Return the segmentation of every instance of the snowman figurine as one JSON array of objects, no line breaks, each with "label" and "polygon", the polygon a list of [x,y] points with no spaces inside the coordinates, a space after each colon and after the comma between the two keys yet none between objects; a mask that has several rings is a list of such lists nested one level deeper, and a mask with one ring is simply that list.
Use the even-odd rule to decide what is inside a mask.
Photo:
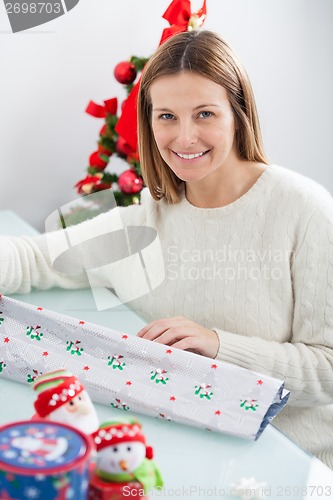
[{"label": "snowman figurine", "polygon": [[97,449],[96,468],[96,475],[103,480],[107,482],[118,483],[126,483],[139,482],[142,486],[145,494],[149,490],[157,487],[159,488],[163,486],[163,481],[160,473],[156,465],[152,460],[153,456],[153,450],[150,446],[146,446],[146,441],[140,424],[134,420],[119,422],[110,422],[102,424],[98,430],[92,435]]},{"label": "snowman figurine", "polygon": [[44,374],[37,378],[34,383],[33,388],[38,394],[34,404],[36,412],[32,419],[44,419],[69,425],[89,435],[96,431],[99,425],[98,416],[89,396],[84,387],[76,377],[64,370],[60,370]]}]

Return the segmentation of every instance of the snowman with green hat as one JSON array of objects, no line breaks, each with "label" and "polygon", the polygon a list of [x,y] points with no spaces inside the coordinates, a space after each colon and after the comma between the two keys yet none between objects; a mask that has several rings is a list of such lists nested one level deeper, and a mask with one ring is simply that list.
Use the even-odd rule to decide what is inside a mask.
[{"label": "snowman with green hat", "polygon": [[97,476],[108,482],[121,483],[129,483],[137,480],[143,487],[145,493],[151,489],[163,486],[163,481],[160,473],[156,465],[153,461],[153,451],[152,447],[146,445],[146,440],[141,427],[140,423],[135,420],[129,420],[125,421],[113,421],[102,424],[98,430],[92,434],[97,450],[96,467],[96,472]]},{"label": "snowman with green hat", "polygon": [[47,373],[42,375],[35,380],[33,387],[37,394],[34,404],[36,412],[32,419],[44,419],[69,425],[87,434],[91,434],[97,430],[99,425],[98,417],[96,411],[86,390],[77,377],[65,370],[61,369],[56,371]]}]

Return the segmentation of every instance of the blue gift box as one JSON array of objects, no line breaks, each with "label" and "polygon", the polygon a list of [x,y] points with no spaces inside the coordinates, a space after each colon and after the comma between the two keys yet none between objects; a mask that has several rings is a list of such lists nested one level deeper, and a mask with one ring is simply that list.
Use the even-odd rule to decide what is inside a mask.
[{"label": "blue gift box", "polygon": [[23,421],[6,425],[0,428],[0,500],[27,500],[31,499],[44,500],[60,500],[66,498],[75,498],[75,500],[86,500],[89,480],[88,474],[92,445],[90,438],[76,429],[60,423],[40,421]]}]

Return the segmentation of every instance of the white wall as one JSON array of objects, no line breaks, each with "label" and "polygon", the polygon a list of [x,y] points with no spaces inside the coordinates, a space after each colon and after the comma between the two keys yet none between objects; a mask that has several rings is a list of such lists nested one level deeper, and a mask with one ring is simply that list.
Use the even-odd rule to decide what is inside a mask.
[{"label": "white wall", "polygon": [[[0,209],[12,209],[42,231],[46,216],[58,207],[76,197],[73,185],[84,176],[89,154],[95,149],[99,130],[103,122],[83,113],[90,98],[98,102],[114,96],[124,98],[123,90],[113,77],[114,65],[132,55],[149,56],[157,46],[163,29],[169,24],[161,17],[171,0],[80,0],[79,4],[67,14],[49,23],[25,32],[12,34],[2,1],[0,10]],[[331,155],[333,104],[332,94],[333,84],[333,0],[207,0],[208,12],[205,28],[218,32],[228,40],[242,59],[250,75],[257,99],[267,152],[272,162],[282,164],[315,179],[333,192],[333,180]],[[201,0],[192,0],[193,11],[201,7]],[[110,167],[116,165],[113,158]]]}]

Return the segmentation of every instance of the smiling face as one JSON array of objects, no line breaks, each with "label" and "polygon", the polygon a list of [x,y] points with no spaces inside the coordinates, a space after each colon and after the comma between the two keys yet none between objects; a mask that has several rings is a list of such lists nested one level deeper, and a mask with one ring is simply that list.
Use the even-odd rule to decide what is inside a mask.
[{"label": "smiling face", "polygon": [[48,419],[52,421],[61,422],[72,426],[88,434],[90,434],[98,429],[99,423],[98,417],[96,411],[88,394],[86,391],[82,391],[78,395],[49,414]]},{"label": "smiling face", "polygon": [[152,129],[158,149],[163,159],[178,178],[188,183],[207,183],[214,185],[238,160],[234,142],[235,126],[233,112],[224,88],[212,81],[196,73],[192,73],[188,71],[160,77],[151,85],[150,94],[152,105]]},{"label": "smiling face", "polygon": [[120,443],[114,446],[109,446],[97,452],[97,468],[102,471],[111,474],[130,473],[139,467],[145,458],[146,450],[145,445],[141,442],[123,442],[125,443]]}]

